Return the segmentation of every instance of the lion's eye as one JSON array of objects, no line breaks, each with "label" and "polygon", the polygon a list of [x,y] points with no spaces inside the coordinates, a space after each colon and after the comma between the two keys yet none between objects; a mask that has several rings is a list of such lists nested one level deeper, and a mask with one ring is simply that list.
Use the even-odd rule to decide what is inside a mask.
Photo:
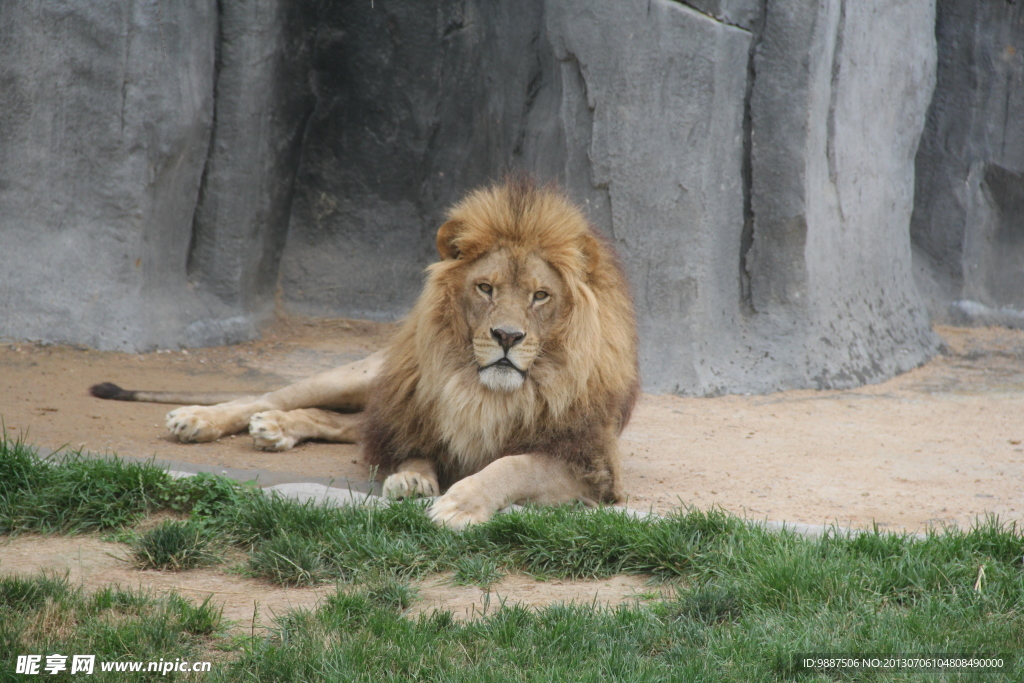
[{"label": "lion's eye", "polygon": [[544,291],[536,291],[533,296],[534,301],[542,301],[548,299],[550,295]]},{"label": "lion's eye", "polygon": [[483,293],[487,295],[491,295],[493,288],[490,284],[486,283],[479,283],[477,286],[479,290]]}]

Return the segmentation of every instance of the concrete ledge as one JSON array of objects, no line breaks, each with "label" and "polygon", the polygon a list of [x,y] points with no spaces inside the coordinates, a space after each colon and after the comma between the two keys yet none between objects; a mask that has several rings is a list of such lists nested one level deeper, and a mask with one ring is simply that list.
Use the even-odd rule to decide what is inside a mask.
[{"label": "concrete ledge", "polygon": [[[299,484],[313,486],[330,487],[368,494],[378,495],[382,493],[381,484],[377,482],[339,478],[317,477],[300,473],[212,466],[159,458],[142,458],[132,456],[82,451],[83,456],[93,458],[119,459],[130,462],[143,463],[152,463],[168,472],[172,477],[179,478],[205,473],[217,474],[239,482],[252,482],[260,488],[270,488],[286,484]],[[47,459],[60,454],[60,450],[45,449],[41,448],[37,450],[38,457]]]},{"label": "concrete ledge", "polygon": [[[165,469],[172,478],[187,478],[203,472],[220,475],[239,482],[254,482],[263,490],[302,502],[310,502],[340,507],[346,505],[390,506],[390,500],[383,498],[381,482],[320,478],[297,473],[217,467],[154,458],[148,459],[90,452],[81,452],[86,457],[111,459],[115,458],[131,462],[151,462]],[[853,536],[875,533],[871,530],[859,529],[827,524],[812,524],[778,521],[745,519],[746,523],[775,532],[787,531],[810,539],[830,535],[847,535]],[[636,518],[663,517],[654,511],[625,507],[614,507],[613,509]],[[883,530],[884,534],[906,535],[922,541],[928,534]],[[49,459],[60,452],[49,449],[41,449],[37,451],[38,458]],[[499,510],[498,514],[525,509],[515,504]],[[425,504],[433,499],[424,499]]]}]

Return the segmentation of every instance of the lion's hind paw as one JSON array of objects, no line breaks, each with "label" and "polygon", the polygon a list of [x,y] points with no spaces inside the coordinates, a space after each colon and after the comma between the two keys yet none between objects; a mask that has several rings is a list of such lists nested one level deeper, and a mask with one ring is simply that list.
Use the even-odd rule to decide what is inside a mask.
[{"label": "lion's hind paw", "polygon": [[254,446],[259,449],[269,451],[284,451],[292,448],[300,441],[297,437],[287,434],[287,414],[281,411],[274,410],[253,414],[249,422],[249,432],[253,439]]},{"label": "lion's hind paw", "polygon": [[181,442],[185,443],[214,441],[225,434],[213,421],[208,407],[202,406],[187,406],[170,411],[167,415],[165,424],[171,436]]}]

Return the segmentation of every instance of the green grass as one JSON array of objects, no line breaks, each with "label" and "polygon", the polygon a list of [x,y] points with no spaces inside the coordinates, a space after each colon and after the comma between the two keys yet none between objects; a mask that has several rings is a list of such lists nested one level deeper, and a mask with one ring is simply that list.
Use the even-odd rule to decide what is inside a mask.
[{"label": "green grass", "polygon": [[504,576],[504,572],[500,569],[497,559],[483,555],[472,555],[455,561],[453,582],[457,585],[475,585],[482,588],[486,588],[498,581]]},{"label": "green grass", "polygon": [[167,489],[168,475],[155,466],[141,466],[115,459],[89,459],[73,452],[49,461],[36,459],[31,449],[21,442],[9,442],[5,438],[0,449],[0,533],[14,533],[27,531],[71,533],[111,529],[136,522],[148,512],[163,506],[161,495]]},{"label": "green grass", "polygon": [[193,521],[167,520],[132,540],[130,544],[131,554],[136,567],[144,569],[155,569],[175,571],[187,570],[211,565],[218,561],[218,557],[213,548],[214,542],[211,533],[205,526]]},{"label": "green grass", "polygon": [[[316,610],[280,614],[271,636],[215,641],[230,653],[203,681],[436,680],[440,681],[643,680],[771,681],[977,680],[968,675],[872,670],[819,673],[798,671],[794,654],[1000,654],[1014,659],[1012,667],[983,680],[1022,680],[1024,667],[1015,653],[1024,651],[1024,542],[1018,529],[988,518],[971,529],[951,529],[920,539],[890,533],[832,534],[816,539],[770,532],[719,511],[684,511],[664,518],[640,519],[612,510],[590,511],[570,506],[509,513],[459,535],[431,524],[416,500],[385,507],[333,508],[266,496],[219,478],[174,481],[154,468],[115,462],[101,465],[72,454],[59,461],[38,462],[23,444],[0,446],[0,527],[8,533],[125,529],[146,514],[165,508],[190,513],[190,521],[161,525],[169,529],[193,529],[202,538],[215,536],[247,553],[246,572],[286,586],[336,582],[339,589]],[[93,646],[115,658],[190,657],[216,637],[220,618],[210,603],[195,605],[175,596],[161,600],[112,588],[88,597],[52,577],[0,580],[0,652],[86,651]],[[456,583],[485,586],[516,570],[543,577],[596,578],[625,573],[649,575],[670,585],[668,598],[607,611],[584,605],[530,610],[494,601],[487,617],[465,624],[444,613],[412,620],[402,615],[415,598],[414,579],[448,572]],[[116,510],[58,491],[70,481],[79,495],[121,502]],[[157,543],[160,548],[195,547],[182,539]],[[13,668],[0,655],[0,681]]]},{"label": "green grass", "polygon": [[[66,578],[45,576],[31,577],[5,577],[0,580],[0,681],[23,681],[29,677],[14,673],[17,655],[41,655],[60,654],[93,654],[98,661],[145,661],[172,660],[177,657],[189,660],[208,659],[222,625],[221,611],[208,600],[197,604],[173,593],[160,597],[143,592],[109,586],[90,595],[70,585]],[[127,676],[144,680],[160,679],[159,673],[130,674],[100,671],[98,665],[89,680],[123,680]],[[66,671],[55,678],[67,680],[70,674]],[[70,656],[66,663],[70,669]]]},{"label": "green grass", "polygon": [[251,487],[240,485],[225,478],[206,474],[184,479],[173,479],[153,463],[135,463],[113,458],[89,458],[76,451],[65,452],[44,460],[35,457],[35,450],[20,441],[10,441],[4,433],[0,438],[0,534],[14,534],[27,532],[50,533],[77,533],[118,529],[135,523],[151,512],[164,509],[190,513],[199,522],[218,520],[257,494]]}]

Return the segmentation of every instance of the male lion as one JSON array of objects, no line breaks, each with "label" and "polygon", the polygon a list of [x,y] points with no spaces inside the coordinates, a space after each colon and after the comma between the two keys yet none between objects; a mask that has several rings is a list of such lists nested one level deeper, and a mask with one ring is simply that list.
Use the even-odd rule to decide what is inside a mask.
[{"label": "male lion", "polygon": [[[381,353],[259,397],[209,406],[182,407],[168,414],[167,427],[180,441],[209,441],[248,427],[258,447],[284,451],[303,439],[362,442],[364,460],[391,473],[383,484],[387,497],[434,496],[447,489],[427,510],[433,521],[458,529],[489,519],[495,511],[513,502],[615,502],[618,498],[618,436],[630,417],[638,392],[635,322],[625,277],[611,248],[561,193],[520,179],[474,192],[454,207],[436,237],[441,260],[428,268],[424,291],[389,347]],[[323,409],[356,410],[365,407],[360,426],[357,417]],[[138,401],[161,397],[139,392]]]}]

